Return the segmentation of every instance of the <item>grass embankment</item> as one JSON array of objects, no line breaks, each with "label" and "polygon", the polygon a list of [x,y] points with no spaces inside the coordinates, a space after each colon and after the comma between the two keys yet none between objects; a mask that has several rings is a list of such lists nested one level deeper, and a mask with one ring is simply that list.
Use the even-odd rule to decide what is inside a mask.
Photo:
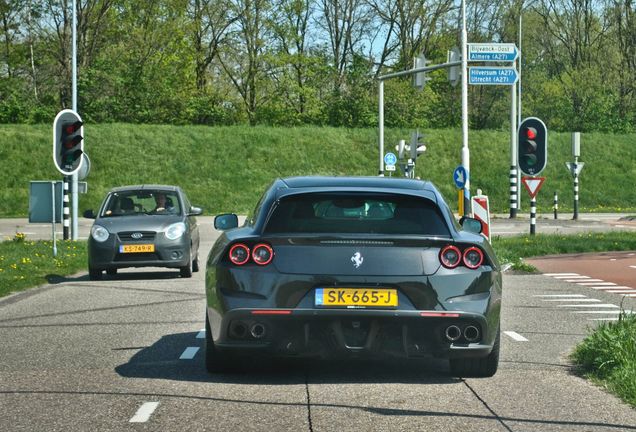
[{"label": "grass embankment", "polygon": [[74,242],[70,241],[57,241],[57,257],[53,257],[52,246],[52,241],[30,241],[22,234],[18,233],[12,240],[0,242],[0,297],[36,286],[46,284],[56,278],[73,274],[85,269],[87,260],[85,241]]},{"label": "grass embankment", "polygon": [[598,384],[603,386],[633,407],[636,407],[636,315],[625,314],[620,317],[619,321],[600,324],[575,350],[571,357],[580,367],[585,376]]},{"label": "grass embankment", "polygon": [[[98,206],[108,189],[115,186],[142,183],[177,184],[184,188],[194,205],[202,206],[207,215],[230,211],[243,214],[252,210],[263,190],[274,178],[297,175],[377,175],[378,165],[377,130],[310,127],[285,128],[236,126],[231,127],[176,126],[114,124],[87,124],[85,128],[85,149],[92,162],[88,194],[80,197],[80,211]],[[580,212],[636,211],[636,188],[628,187],[636,182],[636,135],[593,134],[582,134],[582,160],[585,164],[580,183]],[[0,217],[26,217],[28,209],[29,180],[61,179],[52,162],[51,125],[0,125],[0,160],[4,161],[0,176]],[[490,197],[491,212],[509,212],[509,133],[501,131],[470,131],[471,188],[473,193],[479,188]],[[416,174],[435,183],[455,210],[457,205],[456,191],[452,177],[453,170],[461,163],[461,129],[424,131],[428,151],[418,159]],[[559,191],[561,212],[570,212],[573,201],[572,180],[564,164],[572,159],[569,133],[550,133],[548,167],[542,174],[547,179],[537,199],[539,211],[551,212],[554,191]],[[392,150],[399,139],[409,139],[410,130],[386,130],[386,151]],[[522,188],[522,203],[528,203],[528,196]]]}]

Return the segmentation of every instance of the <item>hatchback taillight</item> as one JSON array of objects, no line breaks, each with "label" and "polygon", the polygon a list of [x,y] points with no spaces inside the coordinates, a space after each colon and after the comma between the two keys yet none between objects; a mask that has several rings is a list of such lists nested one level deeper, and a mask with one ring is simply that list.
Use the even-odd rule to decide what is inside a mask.
[{"label": "hatchback taillight", "polygon": [[229,258],[232,263],[236,265],[243,265],[249,261],[250,255],[250,250],[245,244],[240,243],[233,245],[230,249],[229,254]]},{"label": "hatchback taillight", "polygon": [[461,260],[461,252],[457,247],[452,245],[448,245],[441,250],[440,255],[440,260],[443,266],[447,268],[455,268],[460,264]]},{"label": "hatchback taillight", "polygon": [[265,243],[261,243],[254,246],[252,254],[252,258],[255,263],[262,266],[269,264],[272,260],[274,256],[274,252],[271,246]]}]

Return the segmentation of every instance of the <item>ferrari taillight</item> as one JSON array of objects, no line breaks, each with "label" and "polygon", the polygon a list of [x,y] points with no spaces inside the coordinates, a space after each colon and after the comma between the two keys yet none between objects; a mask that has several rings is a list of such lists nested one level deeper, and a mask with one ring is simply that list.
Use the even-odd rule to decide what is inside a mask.
[{"label": "ferrari taillight", "polygon": [[439,258],[442,265],[446,268],[452,269],[457,267],[463,262],[464,266],[470,269],[477,269],[484,263],[484,255],[481,249],[475,246],[471,246],[463,250],[453,245],[447,245],[440,251]]},{"label": "ferrari taillight", "polygon": [[451,269],[456,267],[460,264],[461,260],[461,253],[459,249],[455,246],[451,245],[448,245],[442,249],[440,253],[440,260],[443,266],[447,268],[451,268]]},{"label": "ferrari taillight", "polygon": [[230,249],[229,254],[229,258],[232,263],[236,265],[243,265],[249,261],[250,255],[250,250],[245,244],[239,243],[234,245]]},{"label": "ferrari taillight", "polygon": [[255,263],[262,266],[269,264],[272,260],[274,256],[274,252],[271,246],[265,243],[261,243],[254,246],[252,254],[252,258]]},{"label": "ferrari taillight", "polygon": [[471,269],[477,269],[482,263],[484,258],[483,253],[479,248],[475,247],[470,247],[464,251],[463,258],[463,262],[465,266]]}]

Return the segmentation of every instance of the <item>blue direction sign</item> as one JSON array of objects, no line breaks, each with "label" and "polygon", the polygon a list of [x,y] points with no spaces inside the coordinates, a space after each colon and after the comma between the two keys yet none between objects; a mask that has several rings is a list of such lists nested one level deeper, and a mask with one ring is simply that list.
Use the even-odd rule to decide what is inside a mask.
[{"label": "blue direction sign", "polygon": [[478,67],[469,67],[469,84],[476,85],[511,85],[517,82],[518,76],[516,69],[513,67],[491,67],[482,66]]},{"label": "blue direction sign", "polygon": [[385,165],[395,165],[397,162],[397,158],[395,154],[391,152],[387,152],[384,157],[384,161]]},{"label": "blue direction sign", "polygon": [[463,189],[468,179],[468,173],[466,169],[462,166],[460,164],[455,170],[453,174],[453,178],[456,186],[459,189]]},{"label": "blue direction sign", "polygon": [[512,62],[516,60],[519,54],[517,47],[512,43],[472,43],[468,45],[468,61],[494,62]]}]

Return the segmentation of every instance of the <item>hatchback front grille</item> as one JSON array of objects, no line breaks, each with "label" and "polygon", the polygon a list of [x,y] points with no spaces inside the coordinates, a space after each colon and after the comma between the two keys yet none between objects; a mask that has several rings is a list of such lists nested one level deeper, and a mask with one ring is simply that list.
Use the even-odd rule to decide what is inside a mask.
[{"label": "hatchback front grille", "polygon": [[[130,231],[128,232],[122,232],[118,233],[118,236],[121,241],[127,241],[125,242],[133,241],[146,242],[150,241],[154,241],[157,232],[151,231]],[[138,235],[141,234],[141,236]]]}]

